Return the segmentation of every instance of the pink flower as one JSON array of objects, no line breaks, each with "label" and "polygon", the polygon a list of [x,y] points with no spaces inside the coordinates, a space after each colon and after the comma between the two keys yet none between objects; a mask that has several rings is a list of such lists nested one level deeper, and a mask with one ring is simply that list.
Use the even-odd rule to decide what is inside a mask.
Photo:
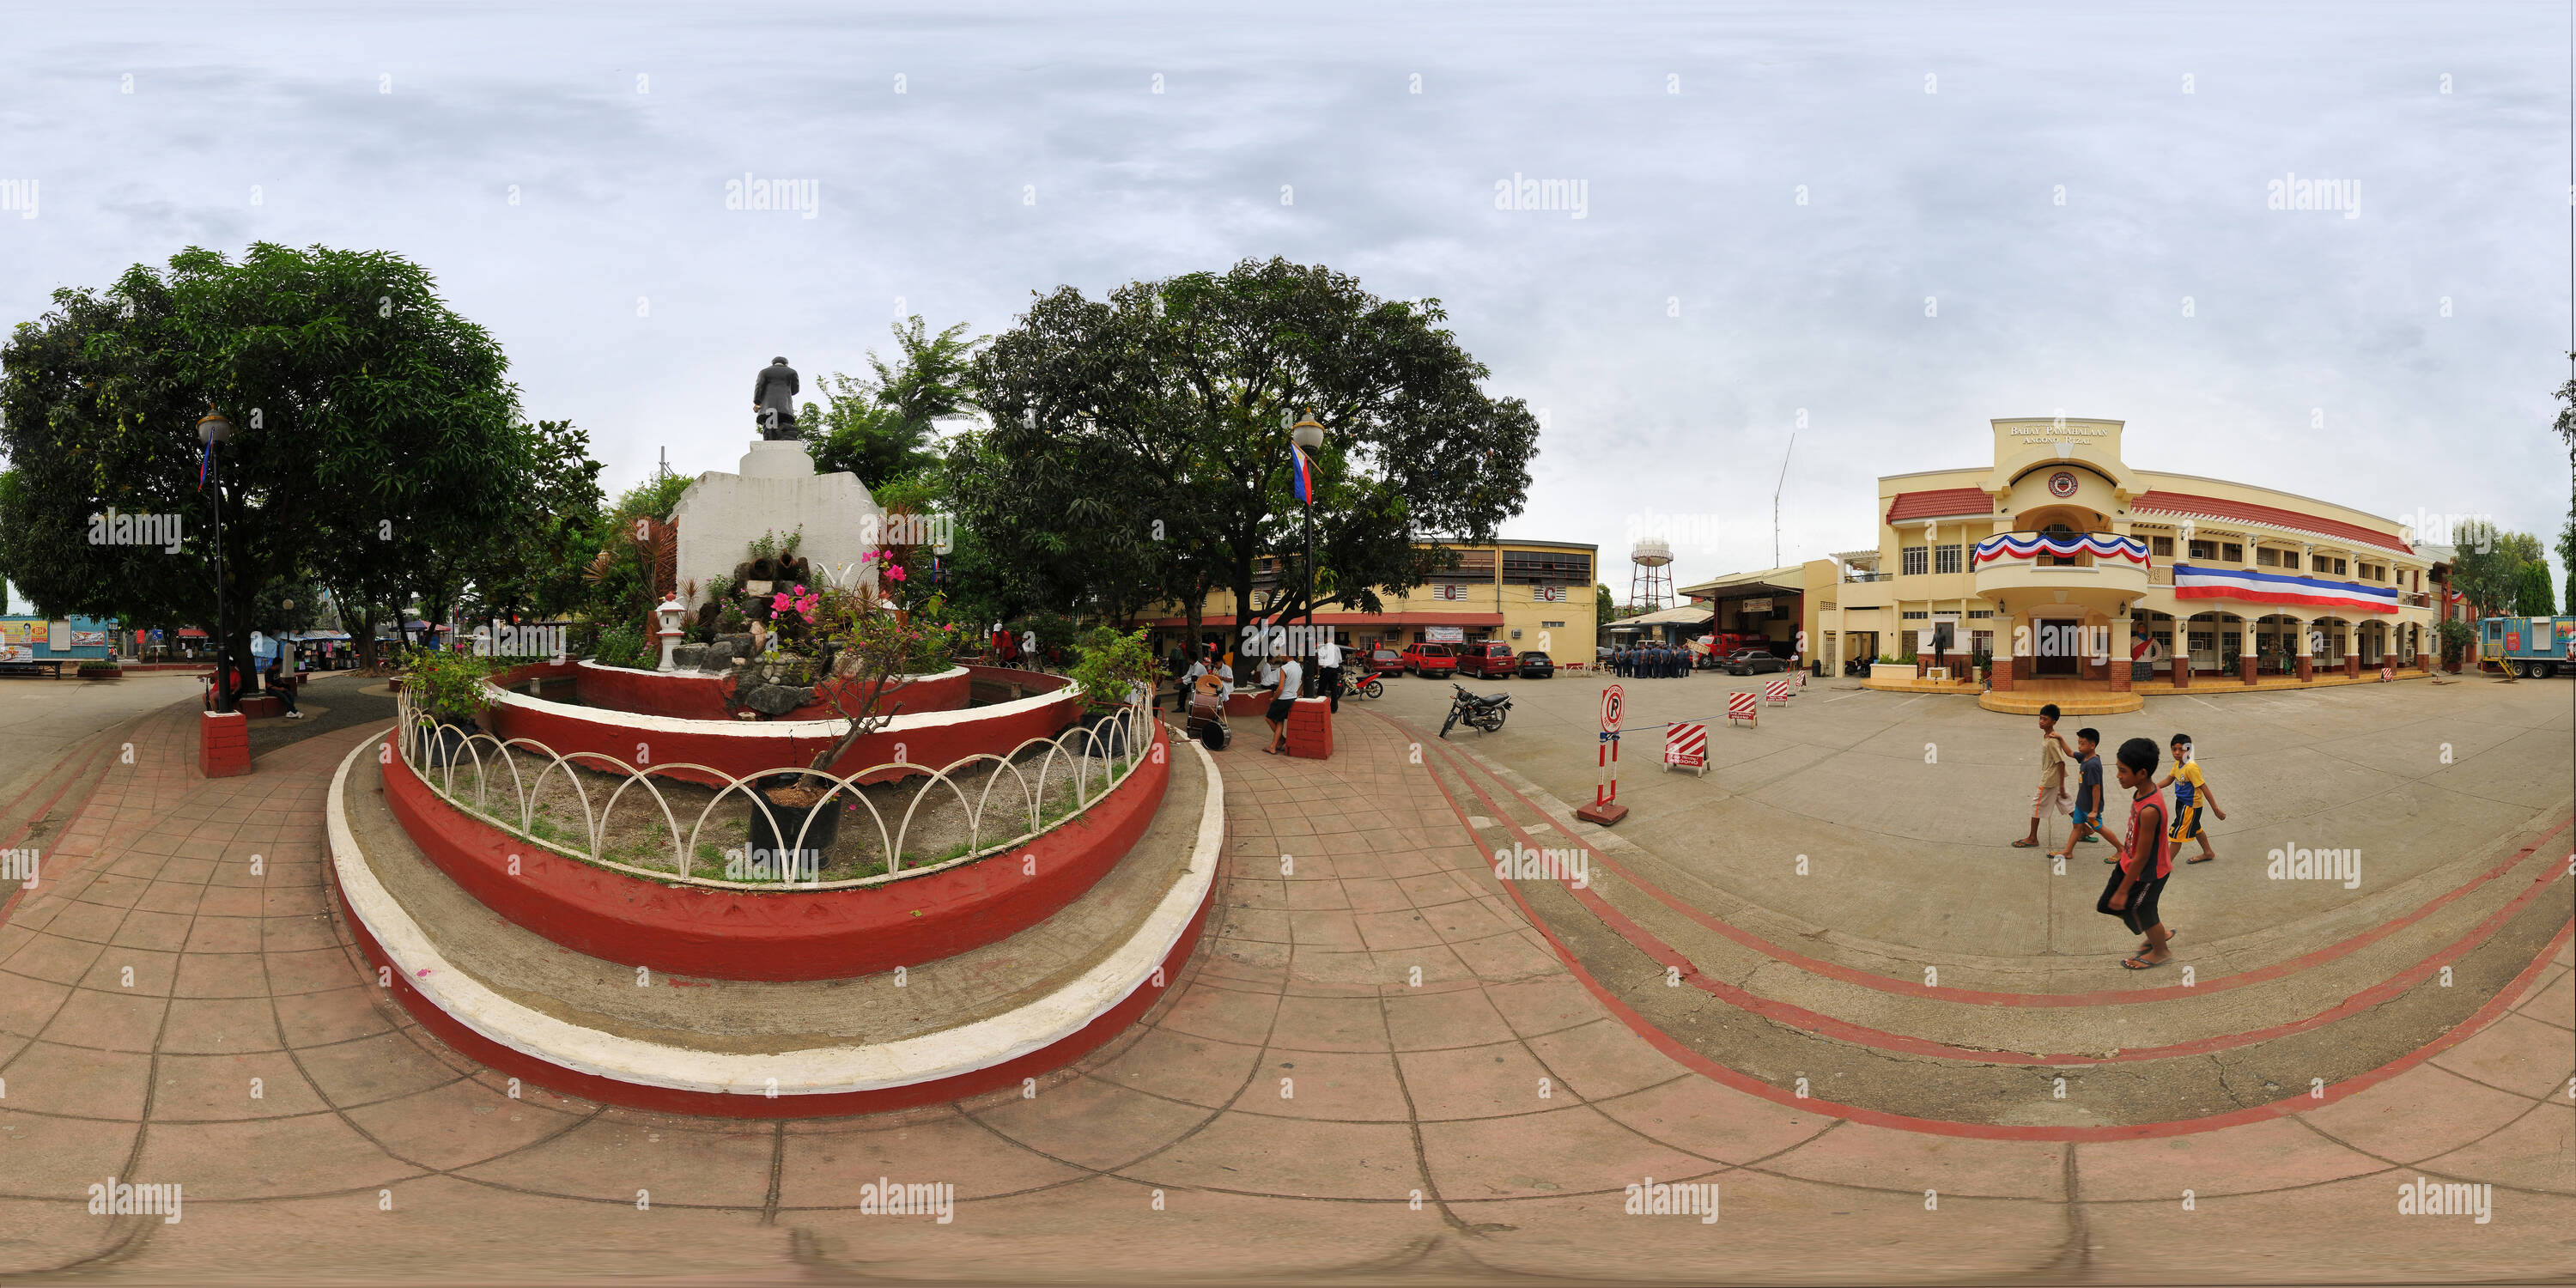
[{"label": "pink flower", "polygon": [[892,580],[899,582],[907,579],[904,569],[899,565],[889,564],[887,574]]}]

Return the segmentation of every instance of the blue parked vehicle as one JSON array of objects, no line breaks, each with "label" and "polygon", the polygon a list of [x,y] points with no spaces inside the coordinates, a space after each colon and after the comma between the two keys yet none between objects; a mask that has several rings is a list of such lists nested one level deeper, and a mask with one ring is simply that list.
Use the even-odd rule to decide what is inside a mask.
[{"label": "blue parked vehicle", "polygon": [[2576,674],[2576,616],[2548,617],[2487,617],[2479,622],[2479,661],[2494,664],[2525,678],[2539,678],[2561,673]]}]

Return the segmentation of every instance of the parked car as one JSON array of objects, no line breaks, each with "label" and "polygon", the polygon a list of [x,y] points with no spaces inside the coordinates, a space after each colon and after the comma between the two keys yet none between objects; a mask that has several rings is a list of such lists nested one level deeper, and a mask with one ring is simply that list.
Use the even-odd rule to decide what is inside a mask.
[{"label": "parked car", "polygon": [[1437,643],[1417,643],[1406,648],[1401,655],[1404,671],[1423,677],[1454,675],[1458,668],[1458,660],[1448,644]]},{"label": "parked car", "polygon": [[1381,648],[1369,652],[1362,667],[1377,676],[1398,675],[1405,671],[1404,655],[1399,651],[1389,648]]},{"label": "parked car", "polygon": [[1488,679],[1510,677],[1514,672],[1514,652],[1508,645],[1500,642],[1472,642],[1457,646],[1458,659],[1457,671],[1460,676],[1476,676]]},{"label": "parked car", "polygon": [[1516,673],[1523,678],[1552,678],[1556,665],[1547,653],[1538,651],[1529,651],[1519,654]]},{"label": "parked car", "polygon": [[1731,675],[1744,676],[1769,672],[1783,672],[1786,668],[1786,659],[1766,651],[1742,649],[1727,657],[1725,668]]}]

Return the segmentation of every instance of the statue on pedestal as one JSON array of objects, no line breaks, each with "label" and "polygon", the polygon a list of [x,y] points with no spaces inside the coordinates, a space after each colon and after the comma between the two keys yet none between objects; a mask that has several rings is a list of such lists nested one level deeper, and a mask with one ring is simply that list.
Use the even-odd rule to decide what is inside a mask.
[{"label": "statue on pedestal", "polygon": [[802,438],[796,426],[794,397],[800,388],[799,376],[781,355],[759,371],[755,381],[754,401],[756,420],[765,441],[794,441]]}]

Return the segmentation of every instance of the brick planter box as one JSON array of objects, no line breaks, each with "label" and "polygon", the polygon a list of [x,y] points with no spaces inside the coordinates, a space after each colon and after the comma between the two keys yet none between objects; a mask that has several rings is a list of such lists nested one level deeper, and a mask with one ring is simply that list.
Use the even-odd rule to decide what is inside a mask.
[{"label": "brick planter box", "polygon": [[1285,725],[1289,754],[1296,757],[1329,759],[1333,752],[1332,721],[1329,700],[1324,698],[1297,699]]},{"label": "brick planter box", "polygon": [[203,712],[200,728],[199,769],[208,778],[244,775],[250,773],[250,752],[247,734],[247,718],[239,712],[219,713]]}]

